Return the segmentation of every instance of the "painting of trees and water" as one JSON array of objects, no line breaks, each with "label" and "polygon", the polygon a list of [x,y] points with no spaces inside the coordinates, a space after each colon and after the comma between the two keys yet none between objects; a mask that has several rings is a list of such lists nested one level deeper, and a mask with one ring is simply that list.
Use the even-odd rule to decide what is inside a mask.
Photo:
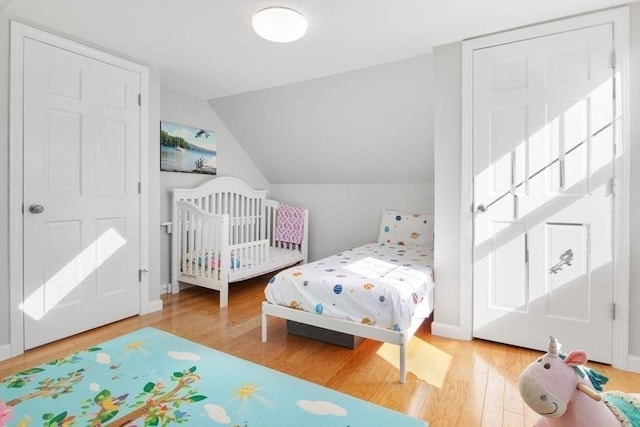
[{"label": "painting of trees and water", "polygon": [[196,173],[211,174],[215,175],[217,168],[216,164],[217,158],[216,133],[211,131],[165,121],[161,121],[160,139],[161,149],[161,171]]}]

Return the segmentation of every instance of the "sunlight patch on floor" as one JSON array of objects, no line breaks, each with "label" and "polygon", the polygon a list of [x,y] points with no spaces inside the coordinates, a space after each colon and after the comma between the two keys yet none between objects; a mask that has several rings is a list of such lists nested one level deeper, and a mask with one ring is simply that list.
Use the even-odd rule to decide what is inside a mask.
[{"label": "sunlight patch on floor", "polygon": [[[407,365],[407,376],[414,374],[418,379],[426,382],[438,388],[442,388],[453,359],[451,355],[424,341],[414,336],[408,344],[406,361]],[[381,357],[398,369],[400,367],[398,346],[393,344],[384,343],[377,352],[377,355]]]}]

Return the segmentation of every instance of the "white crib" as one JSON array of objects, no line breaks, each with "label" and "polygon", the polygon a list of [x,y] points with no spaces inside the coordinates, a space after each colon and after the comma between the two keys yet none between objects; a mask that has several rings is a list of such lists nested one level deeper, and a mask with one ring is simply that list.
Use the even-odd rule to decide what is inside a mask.
[{"label": "white crib", "polygon": [[269,273],[299,263],[306,263],[308,258],[308,210],[304,209],[303,235],[300,243],[279,242],[275,240],[277,212],[280,203],[266,198],[267,191],[253,189],[241,180],[231,177],[217,177],[195,188],[173,190],[172,227],[172,293],[179,293],[180,282],[201,286],[220,291],[220,307],[228,306],[228,284]]}]

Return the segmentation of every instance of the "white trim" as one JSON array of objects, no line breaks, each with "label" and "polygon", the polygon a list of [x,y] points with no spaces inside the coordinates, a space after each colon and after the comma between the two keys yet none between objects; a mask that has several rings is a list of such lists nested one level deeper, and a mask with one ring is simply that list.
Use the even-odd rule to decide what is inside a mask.
[{"label": "white trim", "polygon": [[433,335],[440,336],[453,339],[468,341],[472,339],[472,337],[467,331],[464,327],[434,321],[431,326],[431,330]]},{"label": "white trim", "polygon": [[615,172],[614,229],[613,266],[614,270],[613,291],[613,300],[616,305],[616,319],[614,320],[612,346],[612,366],[622,369],[628,369],[630,359],[629,345],[630,253],[630,183],[631,159],[630,144],[631,139],[630,126],[630,100],[629,39],[630,35],[629,22],[630,16],[628,7],[618,10],[618,14],[612,20],[614,27],[614,47],[616,54],[616,67],[619,77],[616,81],[617,110],[620,120],[616,137],[617,151],[617,156],[614,167]]},{"label": "white trim", "polygon": [[141,304],[140,315],[143,315],[162,310],[163,308],[163,302],[160,298],[156,300],[150,301],[147,303],[142,302]]},{"label": "white trim", "polygon": [[11,356],[11,347],[9,344],[5,344],[5,345],[0,346],[0,361],[2,361],[10,358]]},{"label": "white trim", "polygon": [[630,143],[629,116],[629,74],[628,69],[629,57],[629,8],[625,6],[537,25],[465,41],[462,46],[461,170],[460,257],[461,328],[464,333],[473,334],[472,315],[473,287],[472,262],[473,232],[473,217],[471,209],[473,200],[472,177],[473,144],[472,139],[472,101],[473,51],[478,49],[609,23],[613,23],[614,33],[614,46],[616,51],[622,89],[619,94],[621,119],[618,146],[620,155],[616,165],[616,187],[614,241],[614,301],[617,305],[616,318],[613,322],[612,365],[617,368],[626,369],[630,363],[629,350],[629,231],[629,199],[630,195],[629,182],[630,165],[628,156]]},{"label": "white trim", "polygon": [[[140,207],[141,269],[147,269],[149,256],[149,235],[148,228],[149,196],[148,185],[149,179],[148,160],[149,142],[149,71],[147,67],[76,42],[63,38],[15,21],[11,21],[11,46],[10,50],[11,66],[10,72],[9,157],[10,161],[9,182],[9,257],[10,315],[10,334],[9,339],[12,357],[24,353],[24,327],[23,314],[18,308],[23,299],[23,242],[22,238],[23,222],[22,214],[23,192],[23,159],[22,154],[23,100],[22,96],[23,76],[24,39],[28,38],[36,40],[140,74],[141,96],[142,100],[140,126],[141,149],[140,154],[140,179],[142,186]],[[141,285],[141,298],[139,310],[141,314],[163,308],[161,300],[149,302],[149,286],[148,275],[144,275]]]},{"label": "white trim", "polygon": [[633,372],[640,373],[640,356],[634,356],[632,355],[628,357],[628,359],[627,370]]},{"label": "white trim", "polygon": [[149,174],[149,113],[150,109],[149,76],[149,68],[133,63],[127,68],[139,73],[140,77],[140,158],[139,182],[141,183],[140,194],[140,220],[139,224],[140,234],[140,269],[148,273],[141,276],[142,280],[140,284],[140,305],[139,314],[142,315],[161,310],[163,306],[162,300],[158,300],[150,301],[149,270],[149,199],[150,195],[149,186],[150,181]]},{"label": "white trim", "polygon": [[460,315],[460,327],[466,335],[473,338],[473,306],[472,302],[473,288],[473,254],[472,250],[473,240],[473,194],[472,181],[473,150],[472,139],[473,132],[472,121],[473,116],[472,89],[473,66],[472,50],[467,42],[463,42],[462,46],[461,71],[462,75],[461,88],[461,134],[460,165],[461,169],[460,194]]},{"label": "white trim", "polygon": [[24,350],[24,339],[23,332],[24,328],[23,315],[18,308],[23,300],[23,246],[22,233],[23,227],[22,206],[23,202],[22,193],[23,184],[22,173],[22,112],[23,62],[23,46],[22,41],[26,36],[28,28],[11,21],[11,39],[10,56],[11,60],[10,79],[9,138],[9,258],[10,325],[10,333],[9,340],[12,356],[22,354]]}]

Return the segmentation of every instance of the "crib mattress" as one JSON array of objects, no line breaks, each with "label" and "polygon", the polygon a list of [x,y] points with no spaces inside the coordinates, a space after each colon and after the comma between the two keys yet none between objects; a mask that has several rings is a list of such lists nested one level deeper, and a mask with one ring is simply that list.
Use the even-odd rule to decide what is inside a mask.
[{"label": "crib mattress", "polygon": [[433,248],[428,246],[409,246],[379,243],[371,243],[307,264],[292,267],[277,274],[270,280],[265,290],[265,296],[269,302],[339,319],[357,322],[395,330],[403,330],[409,327],[414,317],[427,318],[432,311],[434,282],[433,271]]},{"label": "crib mattress", "polygon": [[[260,266],[264,266],[268,269],[277,269],[281,266],[287,266],[299,262],[304,258],[299,250],[286,249],[273,246],[269,248],[269,258],[261,263],[254,261],[249,254],[243,257],[236,255],[233,250],[230,259],[230,265],[231,269],[249,268]],[[202,250],[198,252],[189,252],[185,254],[185,259],[190,260],[193,265],[200,267],[204,264],[205,269],[208,270],[210,266],[220,266],[220,261],[214,257],[210,256],[208,250]]]},{"label": "crib mattress", "polygon": [[278,270],[292,265],[302,261],[304,257],[300,251],[271,246],[269,249],[269,258],[261,263],[254,262],[250,257],[242,257],[238,258],[238,266],[230,271],[229,276],[229,281],[233,282],[250,278]]}]

